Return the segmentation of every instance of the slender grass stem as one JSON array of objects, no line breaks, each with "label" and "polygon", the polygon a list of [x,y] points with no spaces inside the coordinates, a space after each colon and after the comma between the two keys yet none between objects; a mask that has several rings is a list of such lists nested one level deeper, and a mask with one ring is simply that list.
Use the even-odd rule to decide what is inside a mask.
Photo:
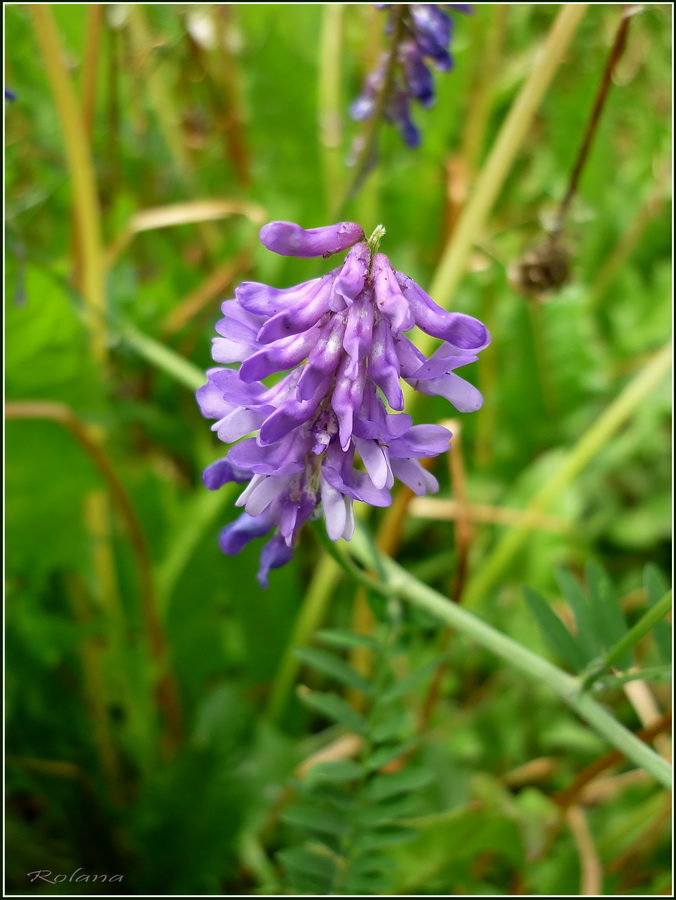
[{"label": "slender grass stem", "polygon": [[101,219],[96,184],[96,179],[82,113],[69,75],[64,63],[64,55],[50,5],[30,4],[29,10],[56,103],[72,189],[78,239],[81,243],[82,277],[81,291],[86,305],[93,356],[101,364],[106,364],[108,343],[105,322],[106,303],[105,288],[105,270],[101,234]]},{"label": "slender grass stem", "polygon": [[144,358],[147,362],[164,371],[178,382],[190,390],[195,390],[206,382],[204,373],[190,362],[165,345],[142,333],[129,323],[124,323],[119,330],[121,338]]},{"label": "slender grass stem", "polygon": [[[580,681],[493,628],[463,607],[450,601],[445,597],[412,577],[409,573],[389,558],[381,557],[380,563],[388,577],[387,588],[392,594],[421,608],[499,657],[534,681],[545,684],[600,735],[624,755],[643,768],[667,788],[671,788],[671,768],[666,762],[619,723],[602,705],[580,690]],[[348,550],[364,565],[372,564],[373,548],[360,522]]]},{"label": "slender grass stem", "polygon": [[[625,423],[640,404],[659,384],[670,370],[672,350],[670,343],[655,355],[634,379],[583,435],[567,456],[557,471],[535,494],[526,506],[525,513],[545,513],[569,485],[580,473],[603,449],[616,431]],[[487,596],[507,566],[523,547],[530,533],[528,528],[518,524],[505,535],[482,565],[476,575],[468,584],[464,603],[470,607]]]}]

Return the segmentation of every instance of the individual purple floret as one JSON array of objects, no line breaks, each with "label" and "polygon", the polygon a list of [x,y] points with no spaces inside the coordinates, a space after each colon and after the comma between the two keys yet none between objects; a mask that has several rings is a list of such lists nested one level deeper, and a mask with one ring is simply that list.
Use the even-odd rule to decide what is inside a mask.
[{"label": "individual purple floret", "polygon": [[394,34],[395,45],[382,55],[375,71],[367,76],[362,93],[350,109],[353,120],[364,121],[372,117],[377,107],[381,91],[385,89],[388,69],[393,69],[387,95],[384,99],[383,112],[384,119],[397,126],[404,141],[410,148],[420,145],[420,132],[413,122],[410,113],[410,102],[414,100],[429,109],[435,101],[434,83],[430,65],[440,71],[448,71],[454,66],[450,50],[453,33],[453,20],[441,7],[465,14],[472,14],[474,8],[467,4],[375,4],[380,9],[387,10],[389,17],[385,33]]},{"label": "individual purple floret", "polygon": [[[451,434],[440,425],[415,425],[404,410],[402,379],[420,393],[443,396],[462,412],[477,410],[483,401],[478,391],[454,372],[474,360],[490,339],[484,324],[467,315],[444,311],[410,278],[394,269],[387,256],[376,251],[384,230],[380,225],[367,241],[360,226],[350,222],[309,230],[288,222],[271,222],[261,230],[261,242],[276,253],[304,258],[329,255],[350,248],[344,261],[326,275],[283,290],[255,282],[245,282],[237,288],[235,299],[224,301],[212,353],[217,363],[239,363],[238,368],[214,367],[207,372],[207,383],[196,392],[202,415],[216,421],[212,427],[222,442],[232,445],[225,457],[208,466],[203,475],[205,485],[213,491],[230,482],[247,485],[235,504],[244,509],[239,518],[223,529],[219,542],[225,554],[237,554],[252,539],[269,535],[260,557],[259,582],[267,587],[269,571],[290,561],[303,523],[323,514],[329,539],[351,539],[354,529],[353,501],[357,500],[375,506],[389,506],[395,477],[420,495],[439,489],[436,480],[419,461],[443,453],[450,445]],[[444,342],[428,360],[404,334],[415,326]],[[265,378],[282,375],[269,385]]]}]

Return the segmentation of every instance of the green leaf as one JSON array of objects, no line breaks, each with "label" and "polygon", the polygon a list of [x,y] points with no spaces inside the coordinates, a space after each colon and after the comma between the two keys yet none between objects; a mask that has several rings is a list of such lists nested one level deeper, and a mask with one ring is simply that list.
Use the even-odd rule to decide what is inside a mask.
[{"label": "green leaf", "polygon": [[277,854],[277,858],[286,871],[292,876],[297,873],[313,876],[324,881],[328,887],[333,879],[337,869],[335,861],[328,853],[315,852],[301,848],[289,848],[281,851]]},{"label": "green leaf", "polygon": [[350,868],[343,884],[343,893],[348,896],[370,896],[388,893],[391,887],[391,881],[383,872],[377,871],[371,871],[359,874],[353,874],[351,862]]},{"label": "green leaf", "polygon": [[370,755],[366,763],[367,768],[371,771],[377,770],[386,765],[393,760],[406,753],[413,748],[418,745],[419,741],[417,738],[405,742],[380,748]]},{"label": "green leaf", "polygon": [[409,767],[392,774],[381,774],[375,777],[365,788],[364,795],[373,802],[380,801],[400,793],[405,793],[418,791],[432,780],[432,773],[427,769]]},{"label": "green leaf", "polygon": [[396,862],[388,855],[381,851],[370,851],[366,853],[361,852],[361,848],[358,847],[350,861],[350,874],[356,876],[365,875],[373,873],[387,873],[395,871],[397,867]]},{"label": "green leaf", "polygon": [[604,650],[603,646],[599,644],[590,612],[588,599],[582,587],[575,577],[566,569],[561,568],[556,571],[556,578],[563,596],[573,612],[577,628],[576,640],[586,658],[586,663],[590,662]]},{"label": "green leaf", "polygon": [[[598,639],[606,650],[621,639],[627,631],[626,621],[619,605],[616,592],[602,567],[591,559],[585,566],[585,571],[591,607],[595,613],[598,626]],[[624,668],[630,667],[632,663],[631,654],[626,654],[619,663]]]},{"label": "green leaf", "polygon": [[373,741],[377,743],[383,742],[397,738],[409,728],[409,715],[406,709],[402,708],[390,711],[372,726],[370,732],[370,736]]},{"label": "green leaf", "polygon": [[[653,606],[660,601],[670,587],[655,565],[647,565],[644,571],[644,585],[646,592],[648,605]],[[652,631],[659,655],[663,662],[668,663],[672,656],[672,628],[668,622],[662,621],[655,625]]]},{"label": "green leaf", "polygon": [[358,762],[351,760],[337,760],[335,761],[321,762],[311,768],[306,778],[306,782],[310,785],[323,781],[334,783],[341,783],[353,781],[362,777],[364,773],[364,769]]},{"label": "green leaf", "polygon": [[321,780],[313,782],[307,780],[296,783],[296,788],[299,795],[307,798],[309,802],[316,804],[325,804],[340,812],[344,813],[354,805],[354,799],[352,795],[344,790],[340,782],[332,782]]},{"label": "green leaf", "polygon": [[398,682],[382,694],[378,699],[378,703],[388,703],[404,695],[416,687],[429,676],[433,673],[440,663],[444,661],[447,655],[440,655],[435,658],[407,677]]},{"label": "green leaf", "polygon": [[295,803],[282,813],[282,818],[289,823],[310,831],[334,835],[339,837],[346,833],[348,826],[341,814],[325,807],[306,802],[307,803]]},{"label": "green leaf", "polygon": [[367,724],[363,715],[354,709],[344,700],[334,693],[304,692],[299,693],[299,698],[303,704],[351,730],[364,734],[366,730]]},{"label": "green leaf", "polygon": [[358,634],[347,629],[335,628],[318,630],[316,637],[321,643],[338,648],[368,647],[374,649],[378,647],[377,642],[372,638],[365,635]]},{"label": "green leaf", "polygon": [[415,839],[419,833],[418,831],[404,826],[394,825],[385,825],[359,835],[359,846],[361,851],[376,849],[383,847],[388,847],[409,842]]},{"label": "green leaf", "polygon": [[298,648],[294,652],[297,657],[308,666],[332,677],[343,684],[367,694],[371,693],[371,683],[357,672],[346,662],[332,653],[314,648]]},{"label": "green leaf", "polygon": [[555,655],[566,663],[573,671],[578,672],[584,670],[586,663],[585,654],[563,623],[553,611],[545,599],[532,589],[526,587],[523,589],[527,605],[532,613],[545,640]]},{"label": "green leaf", "polygon": [[356,824],[361,827],[372,826],[384,822],[392,822],[412,815],[419,806],[419,799],[414,793],[406,793],[390,797],[385,800],[372,804],[360,812]]}]

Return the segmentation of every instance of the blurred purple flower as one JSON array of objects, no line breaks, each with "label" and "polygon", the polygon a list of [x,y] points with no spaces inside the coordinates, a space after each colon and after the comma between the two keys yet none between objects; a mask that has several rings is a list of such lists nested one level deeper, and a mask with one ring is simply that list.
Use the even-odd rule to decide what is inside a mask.
[{"label": "blurred purple flower", "polygon": [[393,79],[384,104],[383,113],[386,120],[397,126],[404,141],[410,148],[420,145],[420,132],[411,119],[410,102],[416,99],[424,108],[430,108],[435,101],[434,84],[430,65],[440,71],[449,71],[454,66],[450,51],[453,33],[453,19],[441,8],[472,15],[473,7],[467,4],[376,4],[377,8],[388,11],[389,18],[385,33],[392,34],[395,14],[402,17],[396,48],[383,54],[375,71],[367,76],[362,93],[352,105],[350,112],[353,119],[363,122],[372,116],[378,104],[378,97],[385,84],[385,74],[390,62],[391,51],[395,54],[393,61]]},{"label": "blurred purple flower", "polygon": [[[247,485],[235,504],[245,511],[221,532],[220,546],[226,554],[237,554],[250,540],[274,532],[262,550],[258,579],[267,587],[269,570],[288,563],[303,523],[323,513],[329,538],[350,540],[354,531],[353,500],[384,507],[392,502],[390,491],[396,477],[419,495],[439,489],[436,480],[418,461],[445,452],[452,434],[439,425],[414,425],[405,411],[400,379],[422,393],[442,395],[463,412],[477,410],[483,401],[478,391],[453,372],[474,360],[490,339],[484,324],[467,315],[444,311],[412,280],[394,269],[386,255],[375,251],[385,229],[378,227],[368,242],[361,227],[351,222],[309,230],[288,222],[271,222],[261,230],[261,243],[278,254],[308,258],[329,255],[351,247],[343,263],[324,276],[284,290],[246,281],[236,290],[236,299],[224,301],[212,353],[217,363],[239,363],[239,369],[216,367],[207,371],[207,383],[196,392],[203,416],[216,420],[212,428],[224,443],[233,444],[226,456],[204,470],[204,484],[214,490],[231,481]],[[415,326],[445,341],[429,360],[403,334]],[[262,381],[276,373],[286,373],[270,387]]]}]

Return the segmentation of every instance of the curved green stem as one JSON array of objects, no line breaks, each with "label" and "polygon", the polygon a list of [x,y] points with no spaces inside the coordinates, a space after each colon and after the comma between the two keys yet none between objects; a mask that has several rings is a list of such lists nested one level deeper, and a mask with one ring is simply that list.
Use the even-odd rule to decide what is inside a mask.
[{"label": "curved green stem", "polygon": [[[617,721],[601,704],[580,690],[580,680],[571,676],[492,627],[467,610],[420,582],[392,560],[381,556],[380,562],[388,577],[387,590],[400,598],[426,610],[447,625],[462,633],[533,680],[546,684],[575,712],[579,715],[600,735],[625,756],[644,769],[667,788],[671,788],[672,778],[669,764]],[[374,550],[365,533],[363,526],[359,523],[354,537],[349,546],[350,552],[365,565],[372,564]]]}]

